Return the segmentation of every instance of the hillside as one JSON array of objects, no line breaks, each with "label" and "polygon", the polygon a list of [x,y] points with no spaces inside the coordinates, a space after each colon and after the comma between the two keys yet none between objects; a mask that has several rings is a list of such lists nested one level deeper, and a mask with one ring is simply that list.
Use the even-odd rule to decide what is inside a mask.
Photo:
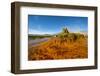
[{"label": "hillside", "polygon": [[31,46],[33,47],[29,48],[28,53],[28,59],[31,60],[48,60],[49,58],[49,60],[53,59],[51,60],[58,59],[70,59],[83,58],[87,58],[88,56],[88,55],[87,48],[88,50],[87,43],[87,36],[86,38],[83,34],[71,33],[69,32],[67,28],[63,28],[62,32],[60,32],[60,33],[55,36],[57,37],[52,37],[47,41],[39,43],[39,45],[35,46]]}]

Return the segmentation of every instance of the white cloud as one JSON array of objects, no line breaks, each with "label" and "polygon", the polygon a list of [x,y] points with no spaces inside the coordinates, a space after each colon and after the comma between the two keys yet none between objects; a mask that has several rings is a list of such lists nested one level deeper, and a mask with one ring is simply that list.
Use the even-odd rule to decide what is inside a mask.
[{"label": "white cloud", "polygon": [[31,29],[30,28],[28,33],[31,34],[55,34],[52,32],[45,32],[37,30]]}]

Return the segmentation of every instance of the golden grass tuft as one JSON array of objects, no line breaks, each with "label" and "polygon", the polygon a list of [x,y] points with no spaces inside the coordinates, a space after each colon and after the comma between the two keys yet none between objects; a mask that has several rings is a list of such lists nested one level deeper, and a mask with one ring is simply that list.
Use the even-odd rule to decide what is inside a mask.
[{"label": "golden grass tuft", "polygon": [[33,46],[33,47],[28,49],[28,60],[48,60],[63,59],[73,59],[80,58],[78,59],[82,58],[86,58],[88,57],[88,53],[87,49],[88,51],[87,42],[87,38],[83,37],[78,39],[74,41],[70,41],[69,39],[57,37],[54,37],[45,42],[40,43],[38,46]]}]

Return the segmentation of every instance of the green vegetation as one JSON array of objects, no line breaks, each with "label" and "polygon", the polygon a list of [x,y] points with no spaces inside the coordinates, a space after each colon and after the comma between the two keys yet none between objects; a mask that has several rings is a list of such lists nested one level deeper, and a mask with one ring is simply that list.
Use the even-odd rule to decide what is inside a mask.
[{"label": "green vegetation", "polygon": [[87,36],[82,35],[84,34],[76,33],[70,33],[66,27],[64,28],[63,28],[61,32],[56,35],[51,35],[47,34],[43,35],[31,35],[27,36],[30,38],[28,39],[34,39],[32,40],[37,39],[45,38],[54,37],[54,36],[57,37],[64,39],[66,39],[70,41],[74,41],[80,38],[85,38],[83,37],[87,38]]},{"label": "green vegetation", "polygon": [[57,35],[56,36],[56,37],[60,37],[60,38],[69,40],[70,41],[74,41],[78,39],[86,37],[82,34],[78,33],[70,33],[67,28],[63,28],[62,32]]},{"label": "green vegetation", "polygon": [[52,35],[29,35],[28,38],[31,39],[38,39],[45,38],[52,37]]}]

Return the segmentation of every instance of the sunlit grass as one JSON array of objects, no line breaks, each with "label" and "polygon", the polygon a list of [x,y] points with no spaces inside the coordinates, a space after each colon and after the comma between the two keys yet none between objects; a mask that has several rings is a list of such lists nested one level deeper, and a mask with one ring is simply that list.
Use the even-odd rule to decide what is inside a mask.
[{"label": "sunlit grass", "polygon": [[85,37],[81,37],[75,40],[70,40],[69,38],[63,37],[65,38],[57,37],[52,37],[51,39],[45,42],[40,43],[38,46],[34,46],[31,48],[29,48],[28,53],[28,59],[31,60],[41,60],[56,59],[71,59],[82,58],[86,58],[88,57],[88,53],[87,48],[88,50],[87,43],[87,38]]}]

